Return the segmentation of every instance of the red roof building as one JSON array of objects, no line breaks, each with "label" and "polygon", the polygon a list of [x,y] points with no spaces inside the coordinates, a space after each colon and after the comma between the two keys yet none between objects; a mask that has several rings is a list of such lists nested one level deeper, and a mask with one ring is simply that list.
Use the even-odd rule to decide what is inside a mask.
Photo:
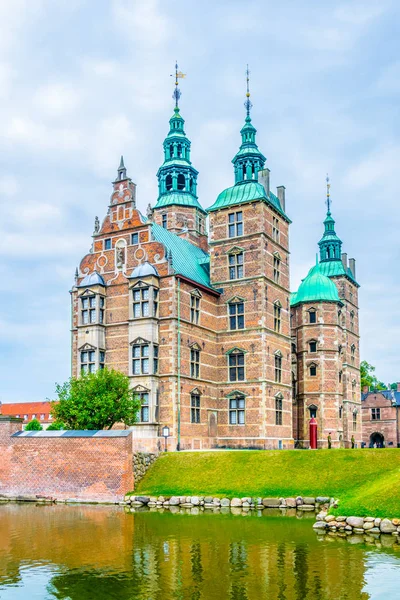
[{"label": "red roof building", "polygon": [[52,422],[51,411],[51,402],[23,402],[21,403],[0,403],[0,415],[12,416],[20,418],[23,418],[23,426],[27,425],[31,420],[36,419],[41,423],[45,430]]}]

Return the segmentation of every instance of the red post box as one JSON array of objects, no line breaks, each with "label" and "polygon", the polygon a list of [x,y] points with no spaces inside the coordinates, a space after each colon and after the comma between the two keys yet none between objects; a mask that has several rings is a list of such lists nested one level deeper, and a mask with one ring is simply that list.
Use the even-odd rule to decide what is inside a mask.
[{"label": "red post box", "polygon": [[318,438],[317,429],[317,422],[315,418],[314,417],[310,420],[309,424],[310,444],[310,448],[313,449],[317,449]]}]

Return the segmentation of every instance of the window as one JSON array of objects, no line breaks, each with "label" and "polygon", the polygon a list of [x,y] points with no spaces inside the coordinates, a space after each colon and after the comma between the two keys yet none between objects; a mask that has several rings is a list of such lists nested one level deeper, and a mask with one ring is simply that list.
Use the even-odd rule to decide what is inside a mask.
[{"label": "window", "polygon": [[132,371],[134,375],[149,374],[149,343],[144,343],[142,344],[136,344],[132,346]]},{"label": "window", "polygon": [[343,382],[342,381],[342,371],[339,371],[338,377],[339,379],[339,383]]},{"label": "window", "polygon": [[282,379],[282,356],[280,352],[276,352],[278,353],[275,353],[275,382],[280,383]]},{"label": "window", "polygon": [[281,261],[279,256],[278,255],[274,255],[273,264],[273,277],[275,282],[278,283],[279,283],[280,279],[280,265]]},{"label": "window", "polygon": [[190,365],[191,377],[194,378],[199,378],[200,360],[200,352],[199,350],[195,348],[191,348],[190,355]]},{"label": "window", "polygon": [[108,238],[104,240],[104,250],[110,250],[112,246],[111,243],[111,238]]},{"label": "window", "polygon": [[148,317],[149,315],[149,288],[143,288],[139,289],[133,289],[133,318]]},{"label": "window", "polygon": [[352,400],[355,401],[356,399],[356,383],[354,380],[352,383]]},{"label": "window", "polygon": [[40,420],[44,420],[45,416],[45,414],[41,414],[40,416]]},{"label": "window", "polygon": [[341,405],[339,408],[339,419],[342,419],[343,409],[343,408]]},{"label": "window", "polygon": [[158,316],[158,289],[154,288],[153,291],[153,316],[156,317]]},{"label": "window", "polygon": [[282,395],[280,395],[275,398],[275,419],[276,425],[282,425],[283,421],[283,399]]},{"label": "window", "polygon": [[159,348],[158,345],[153,345],[153,373],[156,374],[158,373],[158,352]]},{"label": "window", "polygon": [[244,302],[233,302],[228,304],[229,316],[229,326],[230,330],[243,329],[244,327]]},{"label": "window", "polygon": [[16,418],[20,418],[20,415],[18,414],[17,413]]},{"label": "window", "polygon": [[[204,231],[204,221],[203,216],[199,213],[197,213],[196,216],[196,227],[198,232],[201,233]],[[191,182],[191,187],[192,185],[192,180],[190,180]]]},{"label": "window", "polygon": [[243,213],[241,212],[231,213],[228,216],[228,232],[230,238],[244,235],[243,234]]},{"label": "window", "polygon": [[134,245],[138,244],[139,242],[139,234],[137,233],[132,233],[131,236],[131,244]]},{"label": "window", "polygon": [[314,353],[317,352],[317,342],[313,340],[309,342],[309,351],[310,353]]},{"label": "window", "polygon": [[191,394],[191,423],[200,423],[200,395],[198,394]]},{"label": "window", "polygon": [[105,363],[105,351],[101,350],[99,352],[99,369],[104,369]]},{"label": "window", "polygon": [[99,312],[99,321],[102,325],[104,322],[104,314],[105,298],[102,296],[100,296],[99,299],[99,307],[100,305]]},{"label": "window", "polygon": [[310,310],[309,313],[309,323],[314,324],[312,323],[316,323],[316,311],[314,310]]},{"label": "window", "polygon": [[279,242],[279,220],[275,217],[273,215],[272,237],[275,241]]},{"label": "window", "polygon": [[228,364],[229,362],[229,381],[244,381],[244,352],[236,352],[229,354]]},{"label": "window", "polygon": [[229,279],[231,280],[236,279],[243,278],[243,251],[238,253],[229,255]]},{"label": "window", "polygon": [[310,405],[309,407],[310,417],[315,419],[317,415],[317,407],[314,405]]},{"label": "window", "polygon": [[229,400],[229,424],[234,425],[245,425],[245,396],[238,396]]},{"label": "window", "polygon": [[165,214],[162,214],[162,226],[163,228],[167,228],[167,214],[163,213]]},{"label": "window", "polygon": [[140,421],[143,422],[149,422],[149,393],[147,392],[143,392],[139,393],[139,398],[141,402],[140,417]]},{"label": "window", "polygon": [[26,414],[24,414],[24,420],[27,420],[28,419],[28,415]]},{"label": "window", "polygon": [[354,329],[354,314],[353,310],[350,314],[350,329],[353,333]]},{"label": "window", "polygon": [[95,364],[96,352],[93,348],[93,350],[87,350],[81,351],[80,356],[81,367],[81,371],[85,373],[89,372],[91,373],[95,372]]},{"label": "window", "polygon": [[351,364],[354,365],[355,363],[355,349],[356,351],[355,345],[352,345],[351,348]]},{"label": "window", "polygon": [[356,431],[357,429],[357,410],[354,410],[353,413],[353,431]]},{"label": "window", "polygon": [[311,377],[315,377],[317,374],[317,365],[313,364],[311,364],[309,368],[309,373]]},{"label": "window", "polygon": [[380,408],[372,408],[371,411],[371,419],[374,420],[380,420],[381,416],[380,415]]},{"label": "window", "polygon": [[200,297],[194,294],[192,294],[190,300],[190,319],[192,323],[197,324],[199,323],[200,307]]},{"label": "window", "polygon": [[35,419],[36,419],[36,414],[32,414],[32,420]]},{"label": "window", "polygon": [[274,331],[276,332],[280,332],[281,328],[281,306],[279,302],[274,303]]}]

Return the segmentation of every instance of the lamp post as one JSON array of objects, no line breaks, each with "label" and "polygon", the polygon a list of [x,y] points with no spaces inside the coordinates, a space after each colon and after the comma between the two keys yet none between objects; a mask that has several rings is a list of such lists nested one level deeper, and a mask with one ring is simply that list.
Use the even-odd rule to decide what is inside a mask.
[{"label": "lamp post", "polygon": [[164,437],[165,441],[165,447],[164,451],[167,452],[167,440],[170,434],[170,431],[168,426],[164,426],[162,429],[162,436]]}]

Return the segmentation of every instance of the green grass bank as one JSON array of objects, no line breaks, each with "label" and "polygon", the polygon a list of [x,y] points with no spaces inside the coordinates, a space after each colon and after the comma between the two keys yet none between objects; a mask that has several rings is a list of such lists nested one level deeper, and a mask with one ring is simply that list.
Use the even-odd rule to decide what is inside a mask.
[{"label": "green grass bank", "polygon": [[259,497],[279,497],[328,495],[340,499],[340,507],[334,512],[343,515],[400,517],[400,449],[346,449],[310,451],[241,451],[187,452],[163,454],[150,468],[135,490],[135,494],[152,495],[208,495],[234,497],[252,496]]}]

